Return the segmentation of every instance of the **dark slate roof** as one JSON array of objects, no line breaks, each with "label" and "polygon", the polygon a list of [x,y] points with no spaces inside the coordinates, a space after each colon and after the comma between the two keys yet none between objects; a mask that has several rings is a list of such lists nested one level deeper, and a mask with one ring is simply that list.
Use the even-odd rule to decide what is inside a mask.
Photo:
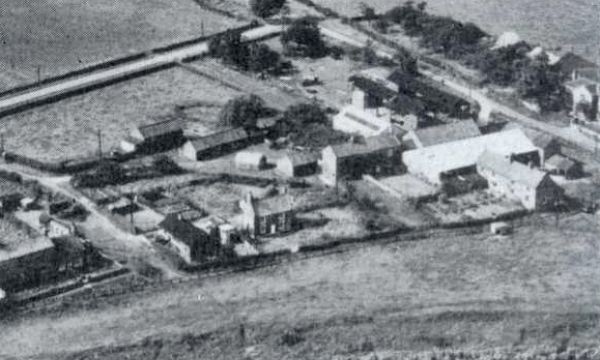
[{"label": "dark slate roof", "polygon": [[361,76],[355,75],[350,77],[350,80],[354,85],[370,95],[383,99],[389,99],[398,93],[382,84],[372,80]]},{"label": "dark slate roof", "polygon": [[416,136],[420,141],[423,146],[429,146],[466,139],[473,137],[480,136],[481,133],[478,127],[473,120],[463,120],[441,125],[428,127],[415,130],[414,132]]},{"label": "dark slate roof", "polygon": [[424,104],[420,99],[401,94],[398,94],[390,101],[385,106],[394,112],[402,115],[406,115],[413,114],[418,115],[423,113],[427,110]]},{"label": "dark slate roof", "polygon": [[179,219],[177,215],[171,214],[173,215],[167,215],[163,221],[158,225],[163,229],[171,234],[175,238],[191,247],[195,247],[199,240],[200,241],[206,240],[209,236],[202,231],[203,230],[197,228],[189,222],[185,221]]},{"label": "dark slate roof", "polygon": [[570,74],[574,71],[579,69],[590,68],[597,68],[597,65],[590,61],[582,57],[571,52],[569,52],[562,57],[555,65],[563,74]]},{"label": "dark slate roof", "polygon": [[156,123],[138,126],[138,129],[145,139],[169,134],[183,131],[182,125],[180,120],[176,118],[172,118],[174,119],[169,119]]},{"label": "dark slate roof", "polygon": [[219,146],[245,140],[249,137],[248,133],[242,128],[235,128],[233,129],[227,130],[211,134],[191,141],[193,146],[197,151],[201,151],[210,149]]},{"label": "dark slate roof", "polygon": [[332,145],[331,147],[334,153],[338,158],[351,157],[351,156],[364,155],[388,149],[399,148],[401,143],[395,136],[386,134],[365,138],[363,142],[352,142],[336,145]]},{"label": "dark slate roof", "polygon": [[302,152],[304,153],[296,152],[290,152],[286,154],[286,156],[294,167],[307,165],[315,163],[318,161],[318,155],[317,155],[313,153]]}]

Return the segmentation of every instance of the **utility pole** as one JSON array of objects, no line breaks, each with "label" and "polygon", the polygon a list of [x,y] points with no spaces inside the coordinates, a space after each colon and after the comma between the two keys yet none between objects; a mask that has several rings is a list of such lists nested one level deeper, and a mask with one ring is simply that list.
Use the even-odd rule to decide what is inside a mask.
[{"label": "utility pole", "polygon": [[201,20],[201,36],[204,37],[205,35],[205,31],[204,22],[205,21]]},{"label": "utility pole", "polygon": [[4,132],[0,133],[0,150],[2,154],[4,153],[5,149],[5,143]]},{"label": "utility pole", "polygon": [[41,82],[41,67],[39,64],[36,69],[37,77],[37,81],[38,83]]},{"label": "utility pole", "polygon": [[97,129],[98,147],[98,155],[101,160],[102,158],[102,131],[99,129],[98,131]]}]

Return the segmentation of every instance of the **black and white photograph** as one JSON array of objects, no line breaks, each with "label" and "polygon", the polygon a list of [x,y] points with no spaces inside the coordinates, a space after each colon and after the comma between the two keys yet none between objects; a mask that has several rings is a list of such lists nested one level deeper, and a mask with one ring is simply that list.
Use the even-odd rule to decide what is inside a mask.
[{"label": "black and white photograph", "polygon": [[0,0],[0,360],[600,360],[600,0]]}]

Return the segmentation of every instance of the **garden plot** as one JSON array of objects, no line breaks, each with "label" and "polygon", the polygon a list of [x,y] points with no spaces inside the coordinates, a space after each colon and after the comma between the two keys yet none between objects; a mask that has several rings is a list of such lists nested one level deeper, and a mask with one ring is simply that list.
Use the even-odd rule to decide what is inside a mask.
[{"label": "garden plot", "polygon": [[175,68],[152,74],[37,108],[33,110],[3,118],[0,128],[5,135],[6,149],[24,155],[45,161],[58,161],[69,158],[96,154],[98,141],[97,131],[102,131],[102,144],[104,151],[117,146],[131,128],[140,124],[159,121],[162,117],[173,114],[178,106],[183,105],[183,114],[190,119],[188,131],[199,132],[211,127],[216,121],[218,111],[214,104],[221,104],[240,93],[209,80],[191,76],[184,70]]}]

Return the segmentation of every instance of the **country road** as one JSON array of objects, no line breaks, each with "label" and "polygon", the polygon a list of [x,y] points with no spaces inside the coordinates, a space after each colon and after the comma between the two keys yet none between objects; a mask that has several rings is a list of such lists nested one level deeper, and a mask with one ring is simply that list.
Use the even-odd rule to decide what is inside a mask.
[{"label": "country road", "polygon": [[[69,93],[105,84],[120,79],[175,63],[187,59],[203,55],[208,52],[208,40],[201,43],[184,47],[161,54],[155,54],[145,58],[112,67],[108,69],[94,72],[85,75],[48,84],[20,93],[0,98],[0,114],[17,108],[63,95]],[[265,25],[258,28],[252,29],[242,33],[242,38],[246,41],[251,41],[274,35],[281,32],[281,26]]]}]

